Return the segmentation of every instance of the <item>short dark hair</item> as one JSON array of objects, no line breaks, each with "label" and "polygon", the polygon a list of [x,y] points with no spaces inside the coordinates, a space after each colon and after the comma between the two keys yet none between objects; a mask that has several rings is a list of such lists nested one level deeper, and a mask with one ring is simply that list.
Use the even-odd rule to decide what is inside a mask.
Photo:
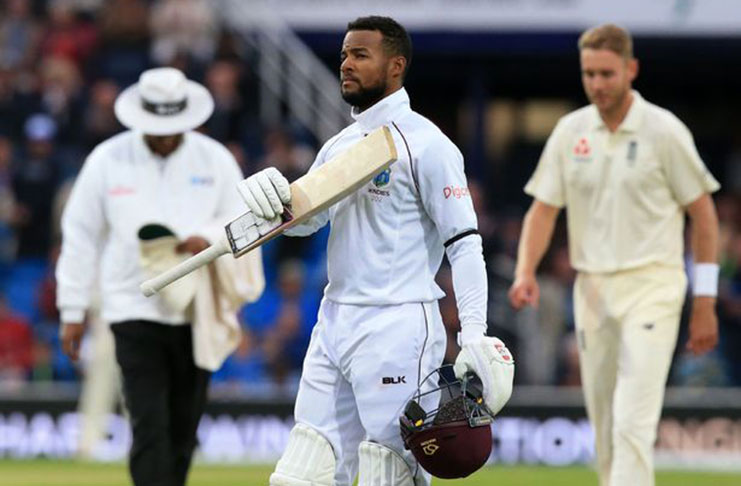
[{"label": "short dark hair", "polygon": [[367,16],[365,17],[360,17],[348,23],[347,27],[347,31],[356,31],[360,30],[379,31],[382,35],[383,39],[382,43],[387,53],[404,57],[406,60],[405,76],[409,69],[412,58],[412,45],[410,37],[405,28],[395,20],[389,17],[379,16]]}]

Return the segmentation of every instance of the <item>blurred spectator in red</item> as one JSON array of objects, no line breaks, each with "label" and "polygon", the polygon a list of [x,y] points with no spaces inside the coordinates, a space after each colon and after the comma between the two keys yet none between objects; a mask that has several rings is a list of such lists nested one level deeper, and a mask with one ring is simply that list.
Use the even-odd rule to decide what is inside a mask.
[{"label": "blurred spectator in red", "polygon": [[152,6],[150,24],[152,33],[154,37],[151,47],[151,57],[157,63],[163,65],[170,65],[178,55],[183,54],[197,63],[203,65],[212,59],[214,53],[219,32],[219,27],[211,6],[206,0],[159,0]]},{"label": "blurred spectator in red", "polygon": [[30,377],[33,366],[33,340],[32,331],[27,321],[21,317],[13,313],[8,307],[4,297],[0,297],[0,381],[25,381]]},{"label": "blurred spectator in red", "polygon": [[[54,271],[60,252],[60,244],[55,244],[50,251],[49,259],[50,263],[48,270],[39,283],[37,291],[37,305],[39,312],[38,324],[42,326],[49,325],[53,329],[52,333],[57,334],[59,326],[59,312],[56,305],[56,292],[57,286]],[[41,333],[43,338],[48,338],[50,333]]]},{"label": "blurred spectator in red", "polygon": [[52,0],[48,6],[48,21],[41,45],[41,57],[58,57],[67,59],[75,63],[78,69],[82,69],[88,59],[96,49],[98,36],[96,26],[92,23],[78,19],[74,0]]},{"label": "blurred spectator in red", "polygon": [[41,37],[41,29],[39,24],[33,17],[29,0],[5,0],[0,17],[0,65],[7,69],[30,69],[37,54],[38,47]]},{"label": "blurred spectator in red", "polygon": [[12,185],[17,204],[13,221],[18,233],[18,258],[46,259],[50,249],[52,224],[52,202],[60,179],[58,162],[55,158],[54,143],[57,127],[53,119],[46,114],[35,114],[27,120],[24,127],[27,142],[25,151],[13,166]]}]

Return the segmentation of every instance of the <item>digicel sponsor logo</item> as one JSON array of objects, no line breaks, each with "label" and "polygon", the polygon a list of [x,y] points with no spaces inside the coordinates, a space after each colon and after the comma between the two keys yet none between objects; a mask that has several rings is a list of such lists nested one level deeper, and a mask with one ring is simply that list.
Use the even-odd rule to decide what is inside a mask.
[{"label": "digicel sponsor logo", "polygon": [[468,187],[450,186],[446,186],[443,190],[445,199],[452,197],[458,199],[469,196],[470,194]]}]

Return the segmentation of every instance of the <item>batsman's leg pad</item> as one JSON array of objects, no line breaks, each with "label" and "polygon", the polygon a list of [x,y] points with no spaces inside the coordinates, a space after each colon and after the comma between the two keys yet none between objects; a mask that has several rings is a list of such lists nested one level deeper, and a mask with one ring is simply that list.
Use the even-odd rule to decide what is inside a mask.
[{"label": "batsman's leg pad", "polygon": [[274,472],[270,477],[269,482],[270,486],[334,486],[334,480],[336,459],[331,444],[320,434],[312,428],[302,423],[297,423],[291,431],[286,449],[277,464]]},{"label": "batsman's leg pad", "polygon": [[402,457],[394,451],[380,444],[374,442],[362,441],[359,447],[359,475],[358,486],[415,486],[413,475],[409,467]]}]

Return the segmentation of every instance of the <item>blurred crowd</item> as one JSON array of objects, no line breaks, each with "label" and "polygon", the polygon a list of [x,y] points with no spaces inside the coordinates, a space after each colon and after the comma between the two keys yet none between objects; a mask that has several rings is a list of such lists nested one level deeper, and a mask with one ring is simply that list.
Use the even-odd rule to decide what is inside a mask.
[{"label": "blurred crowd", "polygon": [[[202,130],[229,147],[246,175],[272,165],[294,180],[311,164],[318,143],[304,129],[291,123],[277,127],[262,127],[258,117],[257,81],[252,68],[253,56],[235,35],[223,29],[211,2],[204,0],[5,0],[0,7],[0,382],[79,381],[86,364],[73,364],[61,352],[58,339],[58,315],[55,304],[54,267],[60,244],[59,222],[66,196],[88,152],[97,144],[123,129],[114,117],[113,104],[120,90],[135,82],[143,69],[164,65],[174,66],[206,85],[215,98],[216,110]],[[477,209],[490,280],[489,326],[491,333],[503,338],[518,359],[517,383],[524,384],[579,386],[579,377],[570,288],[575,275],[569,263],[563,221],[541,269],[541,307],[514,314],[505,298],[514,268],[517,244],[526,201],[503,205],[500,197],[492,198],[492,188],[507,185],[504,179],[495,184],[484,177],[472,180],[470,189]],[[262,299],[239,312],[245,335],[237,351],[213,377],[216,385],[240,388],[265,386],[290,387],[295,386],[326,280],[325,255],[327,228],[310,238],[278,238],[264,248],[267,287]],[[716,175],[726,187],[716,199],[722,230],[722,274],[719,299],[722,344],[712,355],[696,358],[684,352],[681,335],[670,381],[678,385],[741,386],[741,331],[741,169]],[[440,307],[449,332],[448,361],[457,353],[455,334],[459,328],[449,268],[444,265],[437,280],[447,294]],[[741,166],[741,151],[727,154],[729,167]],[[534,168],[540,146],[518,167]],[[502,157],[520,157],[516,151]],[[415,107],[425,114],[424,105]]]}]

